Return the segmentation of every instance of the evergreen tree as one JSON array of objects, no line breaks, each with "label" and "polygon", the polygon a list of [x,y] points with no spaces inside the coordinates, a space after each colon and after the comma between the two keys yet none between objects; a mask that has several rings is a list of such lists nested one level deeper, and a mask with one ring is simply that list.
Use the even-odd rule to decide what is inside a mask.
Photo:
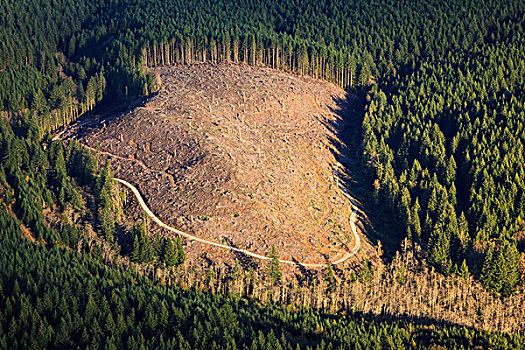
[{"label": "evergreen tree", "polygon": [[330,288],[334,285],[335,281],[335,276],[332,265],[328,259],[327,260],[326,265],[325,278]]},{"label": "evergreen tree", "polygon": [[177,235],[175,243],[176,249],[176,260],[175,264],[178,266],[183,264],[186,258],[182,240],[180,236],[178,235]]},{"label": "evergreen tree", "polygon": [[508,296],[513,293],[517,285],[521,283],[520,258],[520,254],[514,242],[506,242],[501,250],[501,255],[503,259],[503,272],[504,270],[502,290],[501,291],[503,296]]},{"label": "evergreen tree", "polygon": [[418,198],[416,196],[416,199],[411,211],[412,229],[413,239],[417,241],[420,241],[421,237],[421,233],[420,212],[421,208],[420,207]]},{"label": "evergreen tree", "polygon": [[449,274],[452,266],[450,256],[450,242],[449,238],[442,225],[442,220],[438,220],[434,227],[429,239],[429,254],[430,262],[440,270],[443,274]]},{"label": "evergreen tree", "polygon": [[109,242],[113,242],[113,238],[115,226],[114,213],[112,201],[108,192],[105,186],[100,193],[98,214],[99,216],[100,227],[102,235],[104,235]]},{"label": "evergreen tree", "polygon": [[276,248],[272,245],[270,256],[269,255],[270,258],[267,269],[267,273],[273,285],[278,285],[281,283],[282,275],[279,258],[278,255]]},{"label": "evergreen tree", "polygon": [[463,261],[460,268],[459,273],[459,274],[462,278],[467,279],[469,274],[468,267],[466,263],[466,260],[463,260]]},{"label": "evergreen tree", "polygon": [[521,281],[521,273],[519,268],[520,258],[515,243],[504,241],[501,247],[497,247],[492,243],[485,256],[482,272],[481,279],[485,286],[497,292],[500,292],[502,296],[508,296],[513,293],[516,287]]},{"label": "evergreen tree", "polygon": [[487,251],[486,251],[483,264],[481,275],[481,280],[484,285],[488,288],[498,291],[501,289],[501,285],[500,281],[496,279],[496,267],[494,262],[495,260],[495,247],[492,243]]},{"label": "evergreen tree", "polygon": [[134,262],[140,263],[142,262],[141,257],[141,249],[140,238],[139,234],[135,233],[133,236],[133,240],[131,256],[131,260]]},{"label": "evergreen tree", "polygon": [[144,232],[139,238],[140,238],[140,258],[141,262],[149,263],[153,261],[154,257],[153,248],[150,237]]},{"label": "evergreen tree", "polygon": [[167,267],[171,267],[176,265],[179,262],[177,261],[179,257],[178,251],[176,255],[172,240],[170,238],[166,237],[163,241],[162,259]]}]

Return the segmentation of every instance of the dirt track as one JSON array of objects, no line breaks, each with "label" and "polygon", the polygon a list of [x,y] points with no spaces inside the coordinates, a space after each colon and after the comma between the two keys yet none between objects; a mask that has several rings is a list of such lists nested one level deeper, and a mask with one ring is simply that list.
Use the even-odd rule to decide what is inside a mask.
[{"label": "dirt track", "polygon": [[[115,180],[129,188],[137,199],[140,205],[149,217],[160,226],[185,238],[202,243],[238,252],[258,259],[267,260],[271,260],[271,258],[265,255],[261,255],[250,251],[206,240],[176,229],[162,222],[150,209],[144,201],[137,188],[125,180],[115,178]],[[338,265],[354,255],[359,251],[361,245],[361,241],[355,225],[358,209],[354,200],[354,199],[349,196],[345,188],[341,184],[339,178],[336,177],[336,181],[345,195],[351,200],[353,210],[349,220],[355,240],[355,247],[341,258],[330,263],[333,265]],[[279,259],[280,263],[295,265],[301,265],[308,268],[318,268],[325,267],[327,264],[319,264],[296,261],[285,260]]]}]

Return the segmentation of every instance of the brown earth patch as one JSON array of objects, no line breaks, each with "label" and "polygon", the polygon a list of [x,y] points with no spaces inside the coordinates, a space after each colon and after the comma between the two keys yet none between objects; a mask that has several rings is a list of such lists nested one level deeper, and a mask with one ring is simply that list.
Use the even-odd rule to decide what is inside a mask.
[{"label": "brown earth patch", "polygon": [[[115,175],[134,184],[142,193],[149,207],[166,223],[202,238],[223,242],[261,254],[269,252],[273,244],[278,250],[281,258],[313,263],[325,262],[323,255],[333,260],[352,248],[354,244],[348,221],[352,207],[337,187],[332,172],[335,163],[336,125],[340,124],[341,101],[347,100],[346,92],[336,86],[316,79],[292,76],[282,72],[266,68],[223,64],[198,64],[187,66],[158,67],[153,71],[161,77],[164,89],[144,104],[78,136],[84,145],[101,151],[101,157],[110,158]],[[200,255],[204,251],[212,251],[219,256],[232,253],[213,250],[198,243],[187,245],[187,254]]]}]

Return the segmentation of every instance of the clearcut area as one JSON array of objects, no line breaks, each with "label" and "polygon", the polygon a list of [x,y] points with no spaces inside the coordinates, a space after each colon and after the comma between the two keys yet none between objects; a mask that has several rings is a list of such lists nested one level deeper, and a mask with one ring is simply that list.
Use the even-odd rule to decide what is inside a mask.
[{"label": "clearcut area", "polygon": [[[144,104],[94,127],[86,127],[76,135],[83,145],[98,150],[102,160],[110,158],[115,176],[132,184],[139,190],[148,207],[165,224],[200,238],[267,256],[273,245],[278,250],[280,259],[312,264],[322,264],[339,260],[354,250],[357,241],[351,229],[352,202],[342,189],[335,175],[340,165],[336,160],[341,145],[336,132],[343,124],[342,118],[348,98],[345,91],[332,84],[311,78],[294,76],[273,69],[233,64],[197,64],[186,66],[167,66],[154,69],[164,88]],[[228,255],[228,251],[190,240],[185,248],[189,256],[212,250],[214,256]],[[139,214],[141,209],[136,200],[133,206]],[[151,230],[161,230],[157,225],[151,224]]]}]

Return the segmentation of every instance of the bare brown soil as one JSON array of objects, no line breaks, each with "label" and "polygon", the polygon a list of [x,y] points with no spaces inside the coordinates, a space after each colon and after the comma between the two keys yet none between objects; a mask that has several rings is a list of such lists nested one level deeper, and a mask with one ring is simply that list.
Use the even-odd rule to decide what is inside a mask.
[{"label": "bare brown soil", "polygon": [[[316,263],[339,258],[354,245],[349,225],[351,205],[338,188],[332,173],[336,161],[334,154],[338,142],[335,127],[340,124],[347,93],[334,85],[310,78],[293,76],[267,68],[222,64],[198,64],[187,66],[173,66],[157,68],[153,71],[162,79],[164,89],[144,104],[78,136],[81,142],[90,147],[99,148],[102,157],[110,158],[115,175],[132,183],[141,191],[148,205],[162,221],[199,237],[229,244],[261,254],[269,252],[273,244],[278,250],[281,258]],[[206,251],[218,255],[232,255],[198,243],[187,243],[187,255],[199,255]]]}]

